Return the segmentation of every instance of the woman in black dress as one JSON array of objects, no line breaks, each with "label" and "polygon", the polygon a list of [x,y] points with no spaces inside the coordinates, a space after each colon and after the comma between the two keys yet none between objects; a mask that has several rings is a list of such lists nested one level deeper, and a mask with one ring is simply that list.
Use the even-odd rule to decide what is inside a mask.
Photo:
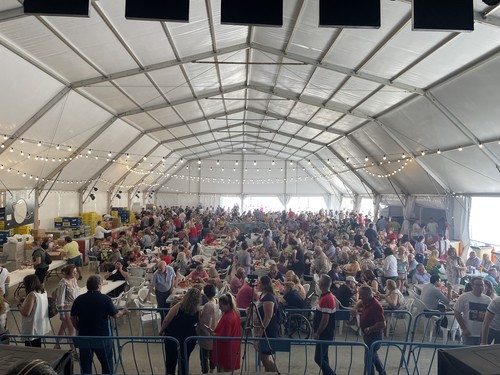
[{"label": "woman in black dress", "polygon": [[[181,349],[181,362],[184,366],[185,361],[189,361],[189,356],[194,349],[196,344],[195,340],[190,341],[187,348],[187,358],[183,358],[184,352],[184,342],[188,336],[197,336],[195,327],[199,322],[199,309],[201,302],[201,291],[197,288],[191,288],[186,294],[181,302],[172,307],[169,311],[162,324],[159,334],[173,337],[179,341]],[[178,361],[177,346],[173,341],[165,340],[166,368],[166,375],[174,375]],[[181,366],[178,371],[178,375],[183,375],[185,369]]]},{"label": "woman in black dress", "polygon": [[[257,285],[259,290],[262,294],[258,302],[257,317],[254,317],[254,322],[255,326],[254,333],[254,337],[266,337],[270,339],[279,337],[279,324],[277,315],[278,307],[278,302],[275,295],[271,279],[267,276],[262,276],[259,280]],[[273,349],[268,345],[267,340],[262,340],[257,344],[260,348],[260,357],[263,365],[266,372],[275,372],[276,368],[273,357]]]}]

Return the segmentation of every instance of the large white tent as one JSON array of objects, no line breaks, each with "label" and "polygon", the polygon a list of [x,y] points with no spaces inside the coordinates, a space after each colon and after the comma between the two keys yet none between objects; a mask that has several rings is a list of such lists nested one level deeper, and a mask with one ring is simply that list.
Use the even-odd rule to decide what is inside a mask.
[{"label": "large white tent", "polygon": [[[328,208],[338,208],[343,197],[353,198],[355,209],[363,198],[397,203],[403,206],[407,219],[417,203],[448,209],[450,217],[460,217],[460,232],[468,220],[457,212],[467,212],[470,195],[494,195],[500,193],[500,126],[496,125],[500,114],[500,56],[500,10],[474,0],[474,31],[469,33],[412,30],[412,2],[382,0],[381,29],[318,28],[319,0],[284,0],[283,27],[258,27],[221,25],[220,17],[221,0],[191,0],[189,23],[126,20],[124,16],[125,0],[91,0],[90,18],[28,16],[23,14],[22,1],[4,0],[0,3],[0,133],[3,137],[0,158],[1,190],[33,190],[37,196],[42,221],[54,216],[95,210],[104,212],[110,204],[131,206],[133,202],[160,201],[166,204],[216,204],[220,195],[276,195],[285,205],[292,196],[322,195]],[[92,190],[98,198],[94,201],[87,198]]]}]

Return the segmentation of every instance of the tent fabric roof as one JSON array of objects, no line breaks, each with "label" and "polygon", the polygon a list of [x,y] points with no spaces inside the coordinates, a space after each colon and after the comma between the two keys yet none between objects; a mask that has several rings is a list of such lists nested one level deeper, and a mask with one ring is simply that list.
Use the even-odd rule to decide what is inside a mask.
[{"label": "tent fabric roof", "polygon": [[190,23],[135,21],[124,18],[125,0],[91,0],[90,18],[25,16],[20,1],[5,0],[0,3],[0,83],[0,128],[5,137],[0,153],[0,164],[12,174],[1,174],[7,188],[48,187],[56,178],[61,189],[83,189],[93,181],[127,189],[154,183],[163,184],[181,160],[213,160],[249,150],[272,159],[300,162],[310,176],[319,176],[327,188],[342,194],[428,194],[461,193],[495,194],[500,192],[500,143],[499,69],[500,9],[474,0],[475,31],[469,33],[412,31],[411,2],[382,0],[382,26],[378,29],[318,28],[319,0],[285,0],[283,28],[221,25],[219,0],[190,0]]}]

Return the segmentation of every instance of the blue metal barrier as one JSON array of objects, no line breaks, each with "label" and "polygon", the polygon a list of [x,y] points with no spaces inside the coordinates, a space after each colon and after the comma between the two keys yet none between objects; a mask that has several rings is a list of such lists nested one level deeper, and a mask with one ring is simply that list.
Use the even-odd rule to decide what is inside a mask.
[{"label": "blue metal barrier", "polygon": [[[75,344],[81,356],[82,351],[89,350],[95,351],[110,346],[112,354],[110,359],[108,354],[104,354],[105,360],[110,360],[112,374],[118,373],[131,375],[132,374],[140,375],[149,374],[165,374],[165,366],[166,360],[164,347],[166,342],[174,343],[178,355],[177,366],[181,366],[180,356],[181,350],[179,341],[172,337],[162,336],[146,336],[142,337],[126,336],[114,337],[116,336],[39,336],[42,340],[42,347],[49,348],[56,343],[56,339],[64,339],[71,340]],[[7,335],[10,341],[11,345],[18,345],[23,346],[27,339],[39,338],[26,335]],[[100,366],[96,366],[97,358],[95,356],[92,362],[94,373],[102,373]],[[77,375],[81,373],[81,357],[78,357],[79,368],[79,372],[75,370],[74,374]]]},{"label": "blue metal barrier", "polygon": [[[452,348],[460,345],[450,345],[426,343],[418,343],[391,341],[377,341],[372,344],[368,351],[366,362],[365,375],[371,375],[371,365],[376,351],[386,350],[385,360],[382,362],[387,373],[396,375],[403,374],[409,375],[420,374],[437,374],[437,358],[436,353],[439,348]],[[402,358],[402,360],[390,361],[394,358]],[[408,352],[408,356],[405,356],[405,352]]]},{"label": "blue metal barrier", "polygon": [[[309,368],[314,365],[314,372],[319,369],[314,360],[312,366],[308,361],[309,354],[308,347],[316,347],[316,344],[327,345],[336,349],[336,353],[342,348],[349,349],[350,356],[348,358],[344,353],[335,355],[335,359],[330,358],[330,362],[334,370],[341,369],[342,374],[351,374],[356,375],[360,374],[359,368],[355,366],[356,362],[356,358],[365,358],[367,355],[368,348],[364,343],[354,342],[345,342],[304,339],[270,338],[269,341],[275,352],[279,370],[284,365],[288,367],[288,372],[297,373],[297,369],[292,370],[291,361],[294,354],[294,350],[304,350],[305,363],[300,363],[300,368],[306,374]],[[245,356],[246,360],[239,365],[245,366],[245,370],[249,370],[251,362],[255,363],[255,370],[259,371],[258,354],[253,348],[255,343],[264,343],[266,339],[262,338],[248,337]],[[236,341],[241,341],[241,351],[243,351],[245,346],[245,338],[223,337],[212,336],[209,338],[213,340]],[[193,336],[186,339],[183,345],[184,357],[187,358],[189,343],[195,340],[208,338],[205,336]],[[185,373],[190,374],[190,361],[185,360]],[[252,358],[248,357],[252,351],[256,355]],[[361,365],[363,374],[366,371],[363,363]],[[287,359],[283,360],[283,353],[287,354]]]}]

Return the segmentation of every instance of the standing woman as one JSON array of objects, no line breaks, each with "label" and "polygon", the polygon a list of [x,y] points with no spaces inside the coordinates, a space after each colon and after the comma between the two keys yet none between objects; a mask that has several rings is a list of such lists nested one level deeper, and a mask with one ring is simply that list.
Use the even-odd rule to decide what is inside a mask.
[{"label": "standing woman", "polygon": [[383,268],[384,276],[385,280],[390,279],[396,281],[398,276],[397,265],[397,260],[393,253],[393,251],[388,247],[384,248],[384,253],[385,257],[383,263]]},{"label": "standing woman", "polygon": [[8,290],[10,283],[10,275],[8,270],[4,267],[0,266],[0,292],[1,296],[7,296],[8,294]]},{"label": "standing woman", "polygon": [[[23,316],[21,334],[26,335],[43,336],[51,330],[48,312],[48,297],[38,277],[34,275],[27,275],[23,280],[26,292],[26,297],[21,300],[17,307],[19,308],[20,314]],[[37,338],[32,340],[28,339],[25,343],[26,346],[41,347],[41,338]]]},{"label": "standing woman", "polygon": [[[200,322],[198,325],[197,335],[207,336],[211,335],[211,331],[215,328],[220,318],[220,311],[215,297],[217,291],[215,285],[211,284],[206,284],[203,289],[204,294],[208,298],[208,302],[204,305],[200,315]],[[212,359],[213,340],[199,340],[200,352],[200,358],[202,373],[205,374],[215,369],[215,364]]]},{"label": "standing woman", "polygon": [[1,293],[0,294],[0,344],[2,344],[2,337],[4,334],[8,334],[7,327],[7,315],[9,311],[10,310],[9,305]]},{"label": "standing woman", "polygon": [[[71,321],[70,311],[74,301],[79,296],[79,287],[77,281],[78,270],[74,264],[70,264],[63,268],[64,277],[60,281],[55,292],[57,308],[58,308],[61,321],[61,325],[57,334],[59,336],[72,336],[76,335],[76,331]],[[55,349],[60,349],[59,339],[56,339]]]},{"label": "standing woman", "polygon": [[[201,300],[201,291],[197,288],[191,288],[186,294],[181,302],[170,309],[162,324],[159,335],[170,336],[178,340],[181,348],[181,363],[183,364],[188,361],[191,353],[194,349],[196,344],[195,340],[190,341],[187,348],[187,358],[184,358],[184,342],[188,336],[196,336],[196,326],[199,322],[199,311]],[[176,344],[166,339],[165,343],[166,365],[166,375],[174,375],[178,361],[177,348]],[[178,373],[180,375],[184,374],[184,368],[180,367]]]},{"label": "standing woman", "polygon": [[[241,326],[240,315],[235,303],[232,295],[228,293],[220,297],[219,302],[219,308],[223,314],[216,327],[213,331],[214,335],[222,337],[241,337]],[[225,340],[215,340],[213,344],[212,357],[214,363],[217,367],[218,372],[231,372],[240,368],[240,340],[233,340],[229,341]]]},{"label": "standing woman", "polygon": [[446,261],[446,271],[448,282],[452,285],[458,284],[462,276],[465,275],[466,266],[464,264],[461,258],[457,256],[457,252],[455,248],[451,247],[448,250],[448,255]]},{"label": "standing woman", "polygon": [[[254,329],[254,337],[261,337],[271,339],[279,337],[279,325],[277,317],[278,302],[275,295],[271,279],[267,276],[261,276],[257,285],[258,289],[261,293],[261,296],[258,302],[258,308],[256,312],[258,316],[253,318],[256,325]],[[260,340],[255,346],[260,348],[260,357],[263,365],[266,372],[276,372],[276,366],[273,357],[273,349],[268,345],[267,340]]]}]

